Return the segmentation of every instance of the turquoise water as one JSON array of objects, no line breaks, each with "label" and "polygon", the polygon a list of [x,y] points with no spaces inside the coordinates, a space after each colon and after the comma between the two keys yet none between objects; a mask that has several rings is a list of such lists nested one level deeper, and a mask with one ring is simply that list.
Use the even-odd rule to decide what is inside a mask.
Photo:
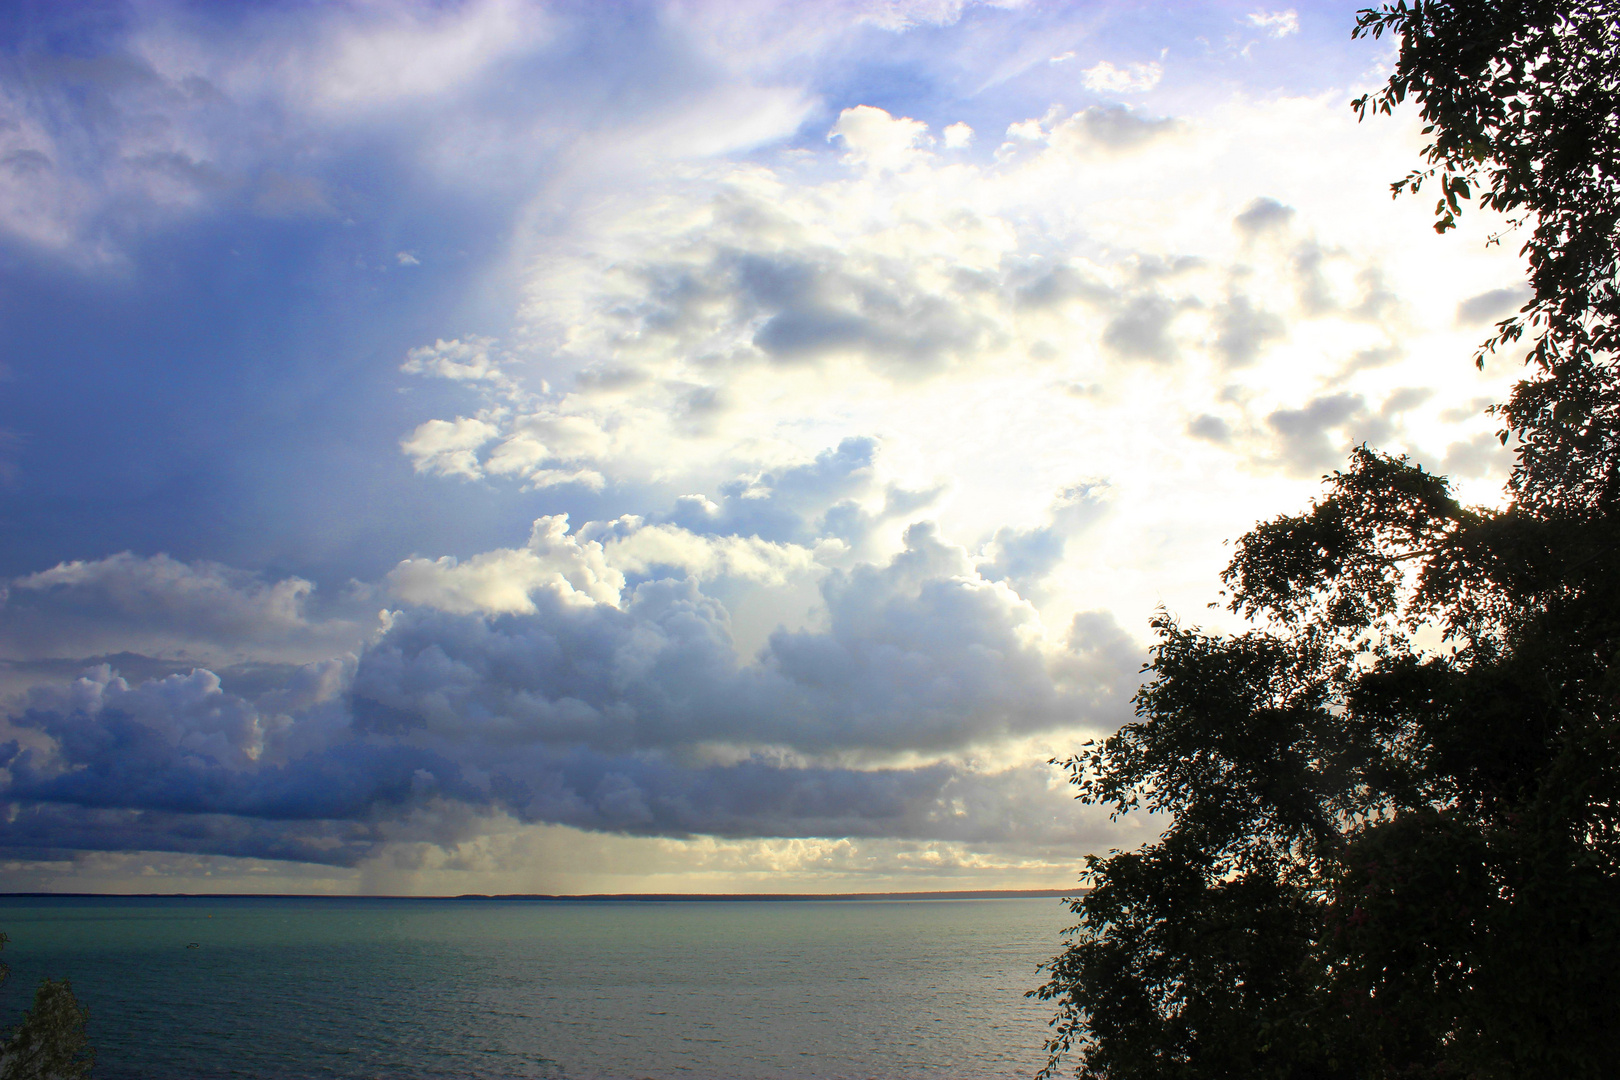
[{"label": "turquoise water", "polygon": [[1035,966],[1055,952],[1069,913],[1055,900],[700,902],[559,902],[416,900],[2,898],[0,913],[12,975],[0,997],[0,1022],[14,1023],[42,974],[66,975],[89,1009],[99,1078],[505,1077],[731,1080],[1029,1077],[1040,1066],[1047,1007],[1021,996],[1039,981]]}]

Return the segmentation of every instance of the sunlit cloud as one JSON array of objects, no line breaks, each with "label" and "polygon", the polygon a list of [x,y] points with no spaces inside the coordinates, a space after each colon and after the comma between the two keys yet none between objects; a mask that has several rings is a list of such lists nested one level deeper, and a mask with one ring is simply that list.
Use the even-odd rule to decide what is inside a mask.
[{"label": "sunlit cloud", "polygon": [[1261,29],[1273,38],[1282,38],[1299,32],[1299,16],[1293,8],[1274,12],[1261,9],[1250,13],[1244,19],[1248,25]]},{"label": "sunlit cloud", "polygon": [[[215,22],[186,5],[138,10],[95,62],[29,47],[25,80],[0,79],[0,235],[27,288],[57,287],[19,333],[18,392],[62,428],[7,415],[7,473],[39,528],[69,522],[31,548],[18,525],[0,599],[4,845],[27,865],[14,881],[121,880],[145,866],[184,882],[206,869],[394,891],[769,890],[956,880],[1061,886],[1081,851],[1135,843],[1147,826],[1112,824],[1076,804],[1048,759],[1128,718],[1155,608],[1230,625],[1210,610],[1227,541],[1257,519],[1297,507],[1364,440],[1450,473],[1466,499],[1492,500],[1512,460],[1484,409],[1516,374],[1512,357],[1476,372],[1471,347],[1524,299],[1521,264],[1481,216],[1438,238],[1418,206],[1386,197],[1420,140],[1409,115],[1358,125],[1345,102],[1377,62],[1290,11],[1200,11],[1148,33],[1116,10],[952,2],[645,6],[615,15],[491,0],[461,5],[268,6]],[[555,852],[594,852],[596,876],[534,870]]]},{"label": "sunlit cloud", "polygon": [[1163,66],[1157,62],[1135,63],[1118,66],[1104,59],[1084,71],[1084,84],[1088,89],[1105,93],[1138,93],[1153,89],[1163,77]]}]

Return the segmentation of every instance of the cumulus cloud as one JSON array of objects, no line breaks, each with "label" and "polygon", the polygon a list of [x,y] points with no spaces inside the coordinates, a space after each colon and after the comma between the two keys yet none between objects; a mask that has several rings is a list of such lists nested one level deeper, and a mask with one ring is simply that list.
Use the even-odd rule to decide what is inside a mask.
[{"label": "cumulus cloud", "polygon": [[1128,93],[1149,91],[1158,84],[1164,74],[1162,65],[1155,62],[1130,63],[1123,66],[1117,66],[1104,59],[1083,72],[1083,82],[1088,89],[1106,93]]},{"label": "cumulus cloud", "polygon": [[386,576],[390,595],[402,602],[452,613],[531,614],[536,611],[534,594],[543,589],[570,605],[619,605],[628,575],[646,575],[655,570],[679,570],[700,582],[725,577],[778,585],[815,567],[813,552],[797,545],[773,543],[754,536],[704,536],[670,524],[647,524],[640,517],[628,516],[609,522],[592,522],[570,535],[567,514],[542,517],[535,522],[528,545],[521,549],[498,549],[461,560],[450,557],[407,559]]},{"label": "cumulus cloud", "polygon": [[[203,564],[69,564],[11,584],[0,624],[51,683],[9,712],[0,847],[23,853],[97,848],[306,859],[350,867],[392,843],[456,846],[501,821],[657,836],[875,837],[979,846],[1079,843],[1068,793],[1037,763],[1082,730],[1107,730],[1128,715],[1142,650],[1106,607],[1136,626],[1146,573],[1185,603],[1208,597],[1175,577],[1289,482],[1335,466],[1349,443],[1418,427],[1460,476],[1499,468],[1440,375],[1433,400],[1392,362],[1485,311],[1450,285],[1513,278],[1435,273],[1430,254],[1382,251],[1385,164],[1336,98],[1235,94],[1171,118],[1107,101],[1159,85],[1162,65],[1097,63],[1081,76],[1100,102],[1077,111],[1020,98],[1013,113],[975,104],[981,135],[1024,116],[995,154],[966,153],[974,134],[860,104],[804,137],[819,86],[798,78],[816,65],[798,9],[671,7],[657,23],[646,93],[626,104],[613,73],[552,65],[549,41],[583,44],[567,11],[489,1],[452,7],[346,8],[294,28],[258,20],[264,42],[225,61],[200,53],[177,21],[146,32],[140,63],[87,66],[63,76],[115,115],[85,169],[26,101],[0,127],[11,187],[0,225],[40,246],[106,243],[105,206],[178,213],[227,204],[361,237],[370,280],[424,291],[465,253],[372,224],[365,186],[322,154],[336,146],[384,145],[400,190],[496,192],[500,259],[469,271],[517,307],[390,346],[420,413],[390,434],[428,492],[490,501],[492,520],[536,520],[533,531],[417,552],[353,593],[392,608],[380,622],[328,611],[330,589]],[[878,27],[950,24],[962,4],[816,6],[814,43],[888,40]],[[1068,41],[1046,40],[1019,62],[1049,78]],[[494,92],[545,84],[558,107]],[[1256,30],[1292,33],[1285,13],[1257,12]],[[113,658],[74,683],[80,657]],[[261,146],[316,147],[294,162]]]},{"label": "cumulus cloud", "polygon": [[877,462],[880,443],[871,437],[849,437],[805,462],[749,473],[718,486],[718,502],[701,495],[683,496],[662,519],[698,534],[750,538],[779,544],[814,545],[824,538],[833,538],[854,549],[862,546],[877,525],[920,512],[939,496],[938,489],[908,489],[879,480]]},{"label": "cumulus cloud", "polygon": [[[377,826],[440,804],[511,813],[520,820],[653,835],[876,836],[988,841],[1067,827],[1032,795],[1033,766],[977,765],[959,755],[1006,738],[1073,726],[1112,727],[1124,716],[1140,659],[1137,645],[1103,614],[1079,619],[1063,641],[1043,643],[1034,613],[1015,593],[978,575],[964,551],[941,542],[930,525],[911,526],[904,550],[887,563],[831,572],[822,583],[826,627],[777,632],[751,661],[736,655],[725,609],[700,591],[694,577],[651,579],[627,590],[620,603],[581,600],[558,579],[571,570],[601,582],[600,553],[543,519],[531,550],[571,565],[517,601],[481,598],[482,581],[437,587],[429,601],[395,612],[386,633],[355,662],[305,666],[272,690],[236,694],[204,668],[133,685],[103,665],[67,686],[35,688],[9,722],[48,741],[4,749],[9,778],[0,796],[31,807],[0,843],[26,847],[44,822],[55,822],[54,845],[69,847],[97,821],[119,820],[131,843],[147,849],[306,858],[349,865],[373,849]],[[849,755],[922,754],[916,766],[839,763]],[[1084,515],[1085,494],[1069,493],[1053,515]],[[1008,558],[1031,554],[1007,535],[998,542]]]},{"label": "cumulus cloud", "polygon": [[797,576],[811,572],[815,566],[814,551],[797,545],[773,543],[754,536],[702,536],[671,525],[642,525],[639,519],[633,519],[628,534],[611,538],[607,545],[608,557],[626,572],[645,574],[656,569],[678,569],[701,582],[729,577],[761,584],[785,584]]},{"label": "cumulus cloud", "polygon": [[1091,146],[1113,151],[1120,151],[1139,148],[1176,132],[1181,127],[1173,118],[1147,116],[1123,104],[1090,106],[1058,124],[1050,135],[1056,146],[1070,144],[1080,147]]},{"label": "cumulus cloud", "polygon": [[431,420],[423,423],[401,442],[401,449],[411,458],[416,471],[448,476],[459,475],[470,479],[482,475],[477,450],[499,435],[499,429],[488,422],[474,418],[458,417],[453,421]]},{"label": "cumulus cloud", "polygon": [[1168,363],[1178,356],[1177,344],[1171,334],[1172,325],[1180,310],[1180,305],[1157,293],[1145,293],[1133,297],[1103,330],[1102,343],[1122,358],[1147,360],[1158,363]]},{"label": "cumulus cloud", "polygon": [[[1394,388],[1374,410],[1362,395],[1346,392],[1319,395],[1297,408],[1276,409],[1265,416],[1264,422],[1272,437],[1271,461],[1297,477],[1318,475],[1342,462],[1350,447],[1364,442],[1383,447],[1403,433],[1407,415],[1435,397],[1432,388],[1411,386]],[[1219,433],[1210,424],[1211,435]]]},{"label": "cumulus cloud", "polygon": [[1403,358],[1406,354],[1403,348],[1395,344],[1383,344],[1357,350],[1343,367],[1337,378],[1339,382],[1361,371],[1386,367]]},{"label": "cumulus cloud", "polygon": [[[483,381],[501,378],[501,370],[496,341],[488,337],[470,336],[467,340],[453,339],[449,340],[439,339],[431,345],[410,349],[401,370],[408,373],[427,375],[458,381]],[[403,265],[406,253],[399,254]]]},{"label": "cumulus cloud", "polygon": [[1214,349],[1227,367],[1241,367],[1254,363],[1266,346],[1286,336],[1287,324],[1280,316],[1258,307],[1246,295],[1234,294],[1218,308]]},{"label": "cumulus cloud", "polygon": [[[1229,231],[1217,227],[1229,193],[1196,210],[1147,192],[1209,137],[1202,125],[1116,105],[1096,105],[1072,113],[1057,106],[1024,125],[1031,137],[991,162],[945,154],[921,123],[867,105],[844,110],[829,128],[833,148],[813,170],[788,157],[679,172],[636,197],[608,198],[563,253],[540,260],[527,288],[522,335],[500,342],[441,341],[406,359],[414,373],[443,376],[483,396],[484,408],[420,426],[403,443],[414,465],[426,474],[514,481],[525,488],[664,482],[669,475],[746,471],[750,457],[771,467],[852,433],[893,430],[925,460],[950,451],[903,408],[879,406],[896,394],[920,401],[951,381],[963,394],[1000,401],[1002,379],[1024,379],[1042,364],[1063,384],[1106,386],[1114,365],[1176,369],[1203,350],[1259,389],[1244,430],[1266,433],[1265,417],[1323,389],[1281,382],[1261,371],[1330,335],[1369,357],[1406,332],[1399,291],[1375,257],[1295,226],[1300,210],[1276,197],[1248,198]],[[1110,191],[1095,214],[1065,209],[1080,174]],[[1184,384],[1189,398],[1176,415],[1197,415],[1220,388]],[[1338,331],[1346,318],[1379,330],[1378,335]],[[914,474],[909,489],[933,486]]]},{"label": "cumulus cloud", "polygon": [[829,140],[841,140],[848,152],[849,160],[875,168],[899,168],[908,162],[927,131],[927,124],[907,118],[895,118],[884,110],[871,106],[861,105],[842,111],[828,136]]},{"label": "cumulus cloud", "polygon": [[1067,544],[1099,521],[1106,512],[1108,489],[1106,484],[1079,484],[1062,491],[1049,510],[1043,523],[1030,528],[1003,526],[996,531],[977,565],[978,572],[987,580],[1009,582],[1024,598],[1039,599],[1042,580],[1061,563]]},{"label": "cumulus cloud", "polygon": [[127,652],[171,660],[215,664],[254,660],[304,661],[358,648],[373,623],[347,611],[348,617],[312,618],[308,610],[315,586],[297,576],[268,582],[257,575],[208,562],[185,563],[162,554],[143,558],[128,552],[98,560],[70,562],[10,580],[0,598],[0,655],[13,660],[73,659]]},{"label": "cumulus cloud", "polygon": [[1244,21],[1250,26],[1260,29],[1272,38],[1282,38],[1300,31],[1297,10],[1289,9],[1273,12],[1261,9],[1248,14]]},{"label": "cumulus cloud", "polygon": [[941,543],[929,526],[913,525],[906,534],[906,549],[886,565],[829,571],[820,584],[826,627],[776,631],[750,664],[734,653],[727,610],[700,591],[694,578],[648,580],[627,591],[621,606],[572,604],[555,592],[531,593],[532,614],[495,619],[406,610],[395,618],[387,635],[362,660],[355,693],[376,706],[388,725],[461,731],[485,716],[516,732],[531,724],[540,736],[585,741],[605,749],[704,742],[787,747],[814,754],[853,748],[936,751],[1067,724],[1088,711],[1080,698],[1098,688],[1065,688],[1054,681],[1033,610],[1015,592],[980,577],[962,551]]},{"label": "cumulus cloud", "polygon": [[416,557],[400,563],[387,575],[391,594],[403,602],[455,613],[532,613],[535,609],[531,593],[546,588],[567,602],[616,604],[624,584],[623,574],[607,564],[601,544],[568,535],[566,514],[537,519],[528,548],[490,551],[460,562],[450,555],[431,560]]},{"label": "cumulus cloud", "polygon": [[[708,496],[681,498],[663,520],[628,515],[570,528],[566,514],[538,518],[525,545],[462,558],[405,559],[385,578],[392,610],[355,657],[218,674],[207,666],[132,682],[105,664],[61,685],[36,685],[10,713],[1,798],[21,808],[0,831],[0,847],[29,854],[86,847],[297,859],[352,867],[424,815],[451,823],[429,841],[456,844],[490,814],[532,823],[655,836],[884,837],[967,843],[1058,842],[1081,825],[1027,754],[1002,757],[1006,741],[1115,726],[1128,710],[1141,650],[1106,614],[1089,614],[1062,637],[1049,636],[1026,597],[1104,508],[1103,486],[1065,489],[1035,528],[998,530],[977,561],[927,523],[910,523],[897,553],[873,560],[857,555],[877,521],[908,521],[938,493],[903,489],[880,479],[875,439],[849,439],[807,461],[744,475]],[[68,564],[12,582],[10,605],[48,613],[79,609],[108,626],[124,615],[145,636],[119,640],[151,655],[165,639],[236,638],[260,654],[326,632],[303,612],[311,587],[297,578],[271,584],[228,568],[122,556],[96,564]],[[811,588],[821,609],[808,623],[767,633],[751,656],[738,648],[729,608],[705,589],[730,582]]]}]

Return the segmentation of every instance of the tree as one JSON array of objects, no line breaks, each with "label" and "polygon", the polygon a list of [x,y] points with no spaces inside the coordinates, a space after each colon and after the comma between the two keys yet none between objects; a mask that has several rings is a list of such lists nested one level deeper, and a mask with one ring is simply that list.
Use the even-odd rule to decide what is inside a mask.
[{"label": "tree", "polygon": [[1528,230],[1531,299],[1481,351],[1527,342],[1527,374],[1496,412],[1518,452],[1504,511],[1463,508],[1442,476],[1362,446],[1305,513],[1264,522],[1240,540],[1224,577],[1230,604],[1252,627],[1234,637],[1206,633],[1161,615],[1135,721],[1063,763],[1086,803],[1165,815],[1162,837],[1139,850],[1086,858],[1089,891],[1070,904],[1080,920],[1036,995],[1057,1004],[1048,1074],[1070,1053],[1084,1078],[1600,1077],[1620,1061],[1620,537],[1617,250],[1620,198],[1620,4],[1612,2],[1416,2],[1360,12],[1354,36],[1399,35],[1400,55],[1387,87],[1354,103],[1363,116],[1416,99],[1433,138],[1420,169],[1393,185],[1397,194],[1439,183],[1436,227],[1445,232],[1474,197]]},{"label": "tree", "polygon": [[[7,1032],[0,1044],[0,1080],[84,1080],[89,1076],[94,1057],[86,1032],[88,1011],[74,998],[67,980],[44,979],[36,991],[33,1006],[16,1027]],[[0,962],[0,983],[9,975],[9,968]],[[0,949],[10,938],[0,932]]]}]

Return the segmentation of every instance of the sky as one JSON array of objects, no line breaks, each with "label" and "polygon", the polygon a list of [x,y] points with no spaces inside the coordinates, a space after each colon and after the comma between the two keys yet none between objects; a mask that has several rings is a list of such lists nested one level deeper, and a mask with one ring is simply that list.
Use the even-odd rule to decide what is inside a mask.
[{"label": "sky", "polygon": [[1144,843],[1156,823],[1081,806],[1050,763],[1129,719],[1157,612],[1219,631],[1241,627],[1217,602],[1229,542],[1259,520],[1300,510],[1362,441],[1449,475],[1466,502],[1498,504],[1511,458],[1484,409],[1512,384],[1519,356],[1473,365],[1474,348],[1528,296],[1516,243],[1483,213],[1437,236],[1428,198],[1389,197],[1424,143],[1412,109],[1358,123],[1349,101],[1387,79],[1393,43],[1350,40],[1356,5],[906,0],[587,2],[361,0],[248,4],[75,1],[6,4],[0,22],[0,891],[458,893],[829,892],[1070,887],[1085,854]]}]

